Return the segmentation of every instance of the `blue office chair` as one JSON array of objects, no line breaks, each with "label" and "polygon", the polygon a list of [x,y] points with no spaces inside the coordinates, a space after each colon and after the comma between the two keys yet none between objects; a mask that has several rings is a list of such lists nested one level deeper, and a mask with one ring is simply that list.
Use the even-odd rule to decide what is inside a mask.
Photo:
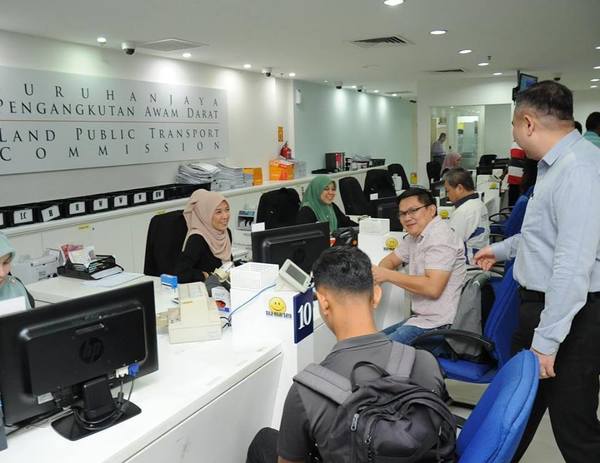
[{"label": "blue office chair", "polygon": [[523,194],[519,197],[513,207],[506,211],[502,211],[489,217],[490,223],[491,241],[499,241],[519,233],[521,229],[528,202],[533,192],[533,185]]},{"label": "blue office chair", "polygon": [[481,345],[486,354],[483,359],[470,359],[437,357],[446,378],[473,383],[490,383],[498,372],[511,357],[511,345],[512,335],[518,326],[518,309],[519,305],[518,284],[514,279],[512,265],[508,264],[505,270],[504,276],[495,288],[495,300],[483,327],[483,336],[466,331],[447,329],[431,330],[413,341],[413,345],[417,346],[426,344],[428,338],[440,339],[439,337],[458,339],[475,343]]},{"label": "blue office chair", "polygon": [[521,351],[503,366],[485,392],[465,423],[458,437],[456,447],[459,458],[459,463],[503,463],[510,462],[515,453],[523,433],[531,411],[538,387],[539,370],[537,358],[531,351]]}]

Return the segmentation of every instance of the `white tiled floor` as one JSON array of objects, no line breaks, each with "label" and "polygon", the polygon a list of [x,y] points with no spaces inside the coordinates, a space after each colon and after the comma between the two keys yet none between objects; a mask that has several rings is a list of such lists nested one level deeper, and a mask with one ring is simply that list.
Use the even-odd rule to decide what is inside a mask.
[{"label": "white tiled floor", "polygon": [[[543,419],[533,440],[522,460],[525,463],[565,463],[556,444],[553,435],[548,414],[546,414]],[[485,386],[464,383],[448,380],[447,383],[449,392],[452,398],[456,400],[468,403],[476,403],[478,399],[485,389]],[[469,410],[457,407],[453,407],[453,412],[461,416],[468,416]]]}]

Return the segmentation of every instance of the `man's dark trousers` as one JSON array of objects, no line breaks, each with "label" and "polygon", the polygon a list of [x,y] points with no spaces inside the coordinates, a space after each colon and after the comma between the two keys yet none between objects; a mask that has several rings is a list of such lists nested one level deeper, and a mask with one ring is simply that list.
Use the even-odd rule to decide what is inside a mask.
[{"label": "man's dark trousers", "polygon": [[[541,379],[531,415],[513,462],[519,461],[531,441],[546,410],[548,408],[555,439],[566,463],[581,463],[600,462],[600,423],[597,416],[599,393],[600,357],[600,293],[589,293],[586,303],[574,318],[569,334],[561,344],[554,365],[556,378]],[[530,348],[534,332],[540,321],[540,315],[544,307],[544,293],[520,289],[521,298],[519,326],[513,337],[513,353]]]}]

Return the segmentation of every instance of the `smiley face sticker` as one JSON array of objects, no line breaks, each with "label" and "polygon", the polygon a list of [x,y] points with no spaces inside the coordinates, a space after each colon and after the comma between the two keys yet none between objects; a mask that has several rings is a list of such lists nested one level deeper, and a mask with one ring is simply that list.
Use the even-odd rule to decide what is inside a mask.
[{"label": "smiley face sticker", "polygon": [[388,251],[393,251],[397,248],[398,244],[398,240],[394,237],[388,237],[385,242],[385,250]]},{"label": "smiley face sticker", "polygon": [[272,312],[277,314],[281,314],[285,313],[287,308],[284,300],[280,297],[274,297],[269,300],[268,304],[269,308]]}]

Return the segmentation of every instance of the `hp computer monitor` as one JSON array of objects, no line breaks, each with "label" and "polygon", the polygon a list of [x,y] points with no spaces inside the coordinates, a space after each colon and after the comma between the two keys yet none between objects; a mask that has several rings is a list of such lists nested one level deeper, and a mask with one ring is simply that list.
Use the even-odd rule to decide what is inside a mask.
[{"label": "hp computer monitor", "polygon": [[390,231],[402,231],[403,228],[399,219],[399,208],[398,199],[395,195],[390,197],[382,198],[370,201],[371,217],[380,218],[387,218],[390,222]]},{"label": "hp computer monitor", "polygon": [[[0,388],[5,424],[12,426],[21,426],[70,407],[73,412],[51,423],[57,432],[73,441],[115,424],[140,412],[139,408],[121,397],[114,399],[110,389],[134,378],[158,370],[158,362],[153,282],[148,282],[90,296],[70,300],[0,318]],[[117,371],[125,376],[117,378]]]},{"label": "hp computer monitor", "polygon": [[304,271],[310,273],[313,265],[323,251],[330,246],[330,237],[329,224],[325,222],[312,223],[278,228],[251,233],[252,249],[252,261],[282,265],[286,259],[290,259]]}]

